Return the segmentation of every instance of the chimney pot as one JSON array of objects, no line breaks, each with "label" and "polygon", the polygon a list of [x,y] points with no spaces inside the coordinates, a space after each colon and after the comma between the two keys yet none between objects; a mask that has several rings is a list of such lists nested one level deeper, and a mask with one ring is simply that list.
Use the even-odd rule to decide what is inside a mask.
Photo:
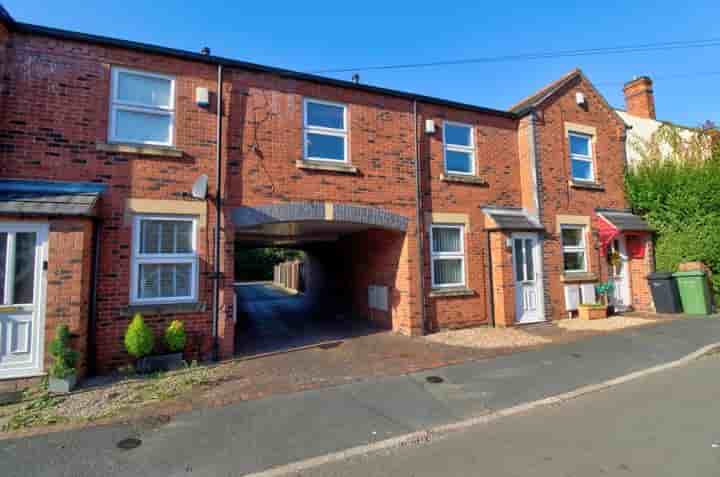
[{"label": "chimney pot", "polygon": [[656,119],[653,86],[652,80],[647,76],[637,76],[625,84],[623,90],[625,98],[625,105],[628,113],[635,116],[652,119]]}]

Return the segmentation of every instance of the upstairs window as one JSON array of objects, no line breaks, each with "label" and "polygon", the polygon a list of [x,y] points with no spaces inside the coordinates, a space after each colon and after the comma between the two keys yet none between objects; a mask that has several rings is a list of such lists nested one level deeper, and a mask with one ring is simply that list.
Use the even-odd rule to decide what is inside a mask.
[{"label": "upstairs window", "polygon": [[342,162],[347,162],[347,105],[307,99],[304,105],[304,156],[306,160],[316,160]]},{"label": "upstairs window", "polygon": [[587,271],[585,236],[586,230],[584,226],[574,225],[561,225],[561,237],[564,268],[564,272],[583,272]]},{"label": "upstairs window", "polygon": [[135,218],[132,272],[133,277],[132,284],[131,301],[135,303],[163,303],[194,302],[197,298],[198,268],[198,258],[196,248],[196,219],[187,217],[159,216],[139,216]]},{"label": "upstairs window", "polygon": [[592,140],[591,136],[575,133],[569,133],[569,145],[571,160],[572,179],[583,181],[594,181],[594,168],[593,161]]},{"label": "upstairs window", "polygon": [[464,248],[463,244],[464,236],[464,227],[461,225],[432,225],[431,230],[431,270],[432,286],[435,288],[465,286],[464,263]]},{"label": "upstairs window", "polygon": [[452,174],[474,175],[474,155],[474,130],[472,126],[458,123],[449,122],[445,122],[443,129],[445,172]]},{"label": "upstairs window", "polygon": [[118,142],[170,146],[174,144],[174,115],[175,101],[174,97],[175,81],[173,77],[158,74],[142,72],[120,68],[113,68],[112,73],[111,104],[110,111],[109,138],[110,142]]}]

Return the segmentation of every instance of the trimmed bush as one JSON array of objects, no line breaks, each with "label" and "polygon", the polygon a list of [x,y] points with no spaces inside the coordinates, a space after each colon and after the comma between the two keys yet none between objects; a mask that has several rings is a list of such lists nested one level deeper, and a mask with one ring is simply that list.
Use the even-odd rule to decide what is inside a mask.
[{"label": "trimmed bush", "polygon": [[173,320],[165,331],[164,339],[165,337],[165,344],[168,350],[173,353],[182,352],[184,349],[186,341],[186,335],[183,322],[179,320]]},{"label": "trimmed bush", "polygon": [[124,341],[127,352],[134,357],[138,359],[148,355],[152,352],[154,345],[154,337],[152,331],[145,322],[141,314],[137,312],[134,316],[126,332]]},{"label": "trimmed bush", "polygon": [[53,377],[59,379],[64,379],[76,373],[75,367],[79,354],[70,347],[71,334],[67,325],[61,325],[57,328],[55,337],[52,341],[50,347],[50,354],[55,359],[49,370],[49,374]]}]

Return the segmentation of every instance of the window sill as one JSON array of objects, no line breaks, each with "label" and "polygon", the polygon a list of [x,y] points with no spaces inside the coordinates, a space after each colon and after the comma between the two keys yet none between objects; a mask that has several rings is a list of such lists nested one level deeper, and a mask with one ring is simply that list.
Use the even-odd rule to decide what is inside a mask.
[{"label": "window sill", "polygon": [[560,280],[564,283],[594,282],[598,280],[597,274],[590,272],[571,272],[567,273],[563,273]]},{"label": "window sill", "polygon": [[569,181],[569,185],[574,188],[581,189],[585,189],[603,191],[606,189],[601,183],[590,181],[571,180]]},{"label": "window sill", "polygon": [[130,154],[179,158],[183,158],[184,152],[174,147],[147,145],[140,145],[121,143],[96,143],[96,151]]},{"label": "window sill", "polygon": [[467,296],[471,296],[475,295],[475,291],[466,287],[449,287],[447,288],[435,288],[430,292],[428,296],[432,298],[437,297],[444,297]]},{"label": "window sill", "polygon": [[137,304],[129,305],[120,310],[120,316],[127,317],[139,313],[146,315],[173,315],[178,314],[201,313],[207,311],[207,307],[205,303],[196,303],[156,304]]},{"label": "window sill", "polygon": [[296,160],[296,166],[298,169],[313,170],[326,171],[350,174],[358,174],[358,169],[357,167],[342,163],[336,164],[316,161]]},{"label": "window sill", "polygon": [[471,175],[447,174],[440,174],[440,180],[444,182],[451,182],[468,184],[481,185],[488,185],[487,181],[483,178],[477,176]]}]

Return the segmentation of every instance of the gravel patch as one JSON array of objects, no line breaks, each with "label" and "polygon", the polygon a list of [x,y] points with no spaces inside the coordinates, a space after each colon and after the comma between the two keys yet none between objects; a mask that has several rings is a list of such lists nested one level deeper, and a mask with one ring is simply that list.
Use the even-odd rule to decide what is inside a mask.
[{"label": "gravel patch", "polygon": [[449,345],[491,350],[534,347],[557,342],[566,342],[585,337],[589,334],[596,334],[652,324],[660,320],[653,318],[645,318],[626,316],[613,316],[606,319],[589,321],[577,319],[558,320],[551,323],[509,328],[499,328],[481,327],[458,330],[449,330],[425,336],[423,339],[436,343]]}]

